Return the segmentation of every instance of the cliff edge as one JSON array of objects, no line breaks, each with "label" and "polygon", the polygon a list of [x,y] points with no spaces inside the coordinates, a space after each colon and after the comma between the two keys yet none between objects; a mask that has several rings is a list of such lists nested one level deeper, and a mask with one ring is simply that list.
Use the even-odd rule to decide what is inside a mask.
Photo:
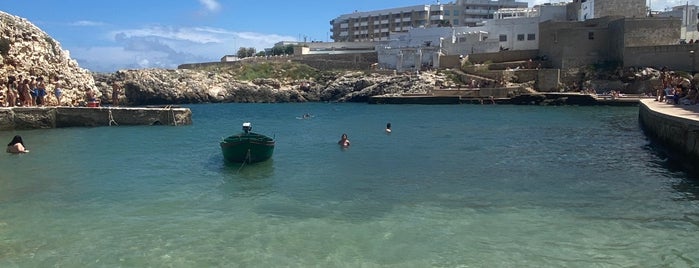
[{"label": "cliff edge", "polygon": [[[0,78],[3,82],[2,89],[5,95],[7,77],[12,76],[17,77],[21,75],[25,78],[42,76],[47,82],[47,91],[52,92],[56,85],[62,89],[62,104],[76,103],[84,99],[84,90],[95,87],[94,79],[88,70],[80,68],[75,60],[71,59],[68,51],[62,49],[60,43],[26,19],[0,11],[0,63]],[[55,97],[49,94],[48,105],[56,103]]]}]

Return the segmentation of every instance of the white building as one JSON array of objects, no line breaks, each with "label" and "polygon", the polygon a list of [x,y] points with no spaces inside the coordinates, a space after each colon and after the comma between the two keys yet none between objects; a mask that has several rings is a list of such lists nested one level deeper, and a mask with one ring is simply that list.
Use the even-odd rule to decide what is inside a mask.
[{"label": "white building", "polygon": [[686,41],[694,40],[695,41],[699,40],[699,16],[699,7],[695,5],[683,5],[674,7],[670,11],[666,11],[658,12],[656,16],[663,17],[669,17],[682,18],[681,34],[680,37]]},{"label": "white building", "polygon": [[357,12],[342,15],[330,21],[332,35],[332,39],[337,42],[374,41],[388,41],[390,32],[406,32],[410,29],[443,26],[473,26],[487,19],[492,19],[495,11],[501,8],[525,8],[529,5],[525,2],[517,2],[513,0],[459,0],[455,3],[411,6],[364,12]]},{"label": "white building", "polygon": [[414,28],[405,33],[391,33],[387,44],[377,46],[379,67],[399,70],[416,69],[427,66],[432,67],[439,67],[439,55],[466,55],[476,53],[496,52],[502,50],[534,50],[539,48],[539,23],[545,20],[564,20],[566,15],[565,5],[545,5],[532,8],[503,9],[493,14],[496,19],[487,20],[474,27],[448,27]]}]

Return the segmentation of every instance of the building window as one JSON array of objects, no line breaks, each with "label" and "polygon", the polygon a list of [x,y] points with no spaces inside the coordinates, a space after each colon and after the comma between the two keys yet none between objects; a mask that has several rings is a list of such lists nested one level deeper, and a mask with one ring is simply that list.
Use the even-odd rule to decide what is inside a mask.
[{"label": "building window", "polygon": [[527,40],[532,41],[532,40],[536,40],[535,35],[536,34],[528,34],[527,36]]},{"label": "building window", "polygon": [[507,40],[507,35],[501,35],[503,34],[499,35],[499,41],[502,42],[506,42]]},{"label": "building window", "polygon": [[450,10],[444,10],[444,15],[446,16],[450,16]]},{"label": "building window", "polygon": [[453,22],[453,26],[458,26],[459,24],[459,20],[458,19],[454,19]]},{"label": "building window", "polygon": [[590,40],[594,40],[594,32],[588,32],[588,39]]},{"label": "building window", "polygon": [[524,34],[518,34],[517,36],[517,40],[520,41],[524,41]]},{"label": "building window", "polygon": [[453,16],[458,16],[459,15],[459,11],[457,10],[453,10],[453,14],[452,12]]}]

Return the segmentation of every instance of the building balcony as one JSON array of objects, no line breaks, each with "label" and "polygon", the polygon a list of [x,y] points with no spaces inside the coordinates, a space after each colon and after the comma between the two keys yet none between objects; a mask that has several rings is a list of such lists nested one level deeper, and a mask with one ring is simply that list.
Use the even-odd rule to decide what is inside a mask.
[{"label": "building balcony", "polygon": [[342,23],[341,25],[340,23],[340,28],[349,28],[349,24],[347,23]]},{"label": "building balcony", "polygon": [[464,15],[487,15],[493,13],[494,13],[494,11],[479,9],[466,9],[461,13]]},{"label": "building balcony", "polygon": [[434,16],[430,16],[430,20],[435,21],[443,20],[444,18],[444,16],[442,15],[432,15]]}]

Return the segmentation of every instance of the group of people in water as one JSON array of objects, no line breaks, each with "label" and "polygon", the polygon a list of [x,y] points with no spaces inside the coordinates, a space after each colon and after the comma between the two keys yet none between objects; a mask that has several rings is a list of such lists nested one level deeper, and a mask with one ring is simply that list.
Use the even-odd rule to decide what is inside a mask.
[{"label": "group of people in water", "polygon": [[[339,139],[338,143],[342,148],[346,148],[350,146],[350,142],[346,133],[343,133],[341,136],[340,141]],[[391,127],[391,122],[387,123],[385,131],[388,135],[389,134],[392,132]]]}]

